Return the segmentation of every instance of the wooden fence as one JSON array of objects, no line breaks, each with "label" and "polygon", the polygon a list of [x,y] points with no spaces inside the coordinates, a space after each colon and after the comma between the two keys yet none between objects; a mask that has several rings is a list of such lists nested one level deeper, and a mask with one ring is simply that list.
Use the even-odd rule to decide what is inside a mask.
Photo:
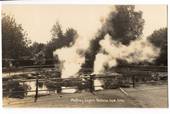
[{"label": "wooden fence", "polygon": [[[9,79],[12,81],[16,81],[20,83],[31,82],[35,82],[36,88],[35,86],[35,90],[31,90],[17,91],[14,90],[10,91],[6,91],[4,87],[9,81],[7,80],[3,81],[3,94],[6,93],[11,93],[9,92],[17,93],[21,93],[26,92],[26,93],[30,92],[34,92],[35,93],[34,98],[34,102],[36,102],[39,96],[39,92],[44,91],[50,91],[49,89],[39,90],[39,84],[41,83],[48,82],[46,81],[54,82],[58,84],[58,86],[56,89],[58,94],[59,93],[61,92],[61,88],[63,89],[70,89],[68,88],[62,88],[62,87],[66,85],[71,87],[75,86],[73,87],[77,86],[77,89],[80,83],[80,85],[83,83],[87,83],[86,87],[92,94],[95,90],[95,87],[98,87],[94,85],[94,81],[97,80],[115,80],[121,84],[126,84],[122,82],[126,80],[130,86],[134,87],[137,85],[135,84],[150,83],[151,81],[154,82],[150,79],[152,78],[152,73],[153,73],[149,68],[148,72],[147,69],[144,71],[132,71],[124,72],[121,74],[114,74],[110,73],[104,74],[95,74],[87,75],[82,77],[70,78],[47,78],[41,79],[43,78],[29,79]],[[163,72],[167,73],[166,68],[164,69],[166,70],[162,70],[163,68],[161,70],[160,72]],[[144,79],[146,81],[139,81],[140,78]],[[158,70],[156,71],[154,69],[154,72],[159,72]],[[69,82],[71,82],[70,86],[69,83]],[[117,85],[120,86],[122,85]]]},{"label": "wooden fence", "polygon": [[[35,94],[34,98],[34,102],[36,102],[39,96],[39,92],[44,91],[50,91],[49,89],[41,90],[39,90],[39,83],[47,81],[51,81],[56,82],[57,80],[57,84],[59,84],[64,85],[64,81],[67,80],[68,83],[68,80],[72,81],[72,83],[80,83],[84,82],[81,80],[85,79],[89,85],[87,87],[92,94],[95,90],[94,88],[97,86],[94,85],[94,81],[97,79],[103,80],[104,79],[113,79],[119,76],[120,75],[104,76],[100,76],[90,75],[86,77],[82,77],[78,79],[79,78],[69,78],[65,79],[57,78],[47,79],[49,80],[45,79],[33,79],[23,80],[13,79],[13,81],[24,82],[22,83],[27,82],[35,82],[36,87],[35,90],[18,91],[12,91],[10,92],[17,93],[30,92],[34,92]],[[131,87],[135,87],[137,82],[138,85],[139,84],[143,84],[135,81],[137,80],[135,80],[135,76],[132,76],[131,78],[131,82],[129,82],[127,83],[133,86]],[[56,90],[61,89],[62,86],[59,87],[55,89],[58,89]],[[70,89],[68,88],[62,88],[62,90],[65,89]],[[150,81],[147,81],[147,83],[150,83]],[[59,93],[61,92],[61,90],[58,92],[56,93]],[[6,92],[4,89],[3,92]],[[5,82],[2,83],[5,84]],[[76,81],[73,81],[74,80]]]}]

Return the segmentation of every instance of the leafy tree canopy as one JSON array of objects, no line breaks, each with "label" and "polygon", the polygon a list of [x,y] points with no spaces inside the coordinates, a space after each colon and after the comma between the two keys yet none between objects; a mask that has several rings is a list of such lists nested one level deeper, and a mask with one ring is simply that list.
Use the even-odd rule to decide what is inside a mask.
[{"label": "leafy tree canopy", "polygon": [[160,48],[160,54],[158,58],[156,59],[155,64],[160,65],[167,65],[167,59],[168,57],[167,52],[168,54],[167,49],[167,28],[162,28],[158,30],[155,30],[148,38],[148,40],[155,46],[159,48]]},{"label": "leafy tree canopy", "polygon": [[22,27],[22,25],[21,24],[17,24],[16,19],[15,21],[14,17],[4,14],[2,14],[2,48],[3,52],[2,53],[2,57],[8,59],[17,59],[25,57],[23,56],[28,56],[29,54],[28,48],[31,42],[29,39],[28,41],[27,34]]}]

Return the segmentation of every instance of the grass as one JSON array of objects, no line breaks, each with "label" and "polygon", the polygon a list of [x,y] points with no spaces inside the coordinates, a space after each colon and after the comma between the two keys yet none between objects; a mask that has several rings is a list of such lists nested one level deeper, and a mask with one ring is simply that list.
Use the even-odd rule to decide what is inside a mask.
[{"label": "grass", "polygon": [[[71,107],[69,108],[78,107],[82,108],[89,107],[114,107],[114,108],[118,107],[123,108],[121,107],[128,108],[136,108],[143,107],[152,108],[150,107],[160,108],[164,107],[164,108],[168,107],[168,98],[167,85],[151,86],[153,85],[143,85],[136,88],[128,88],[124,89],[128,94],[128,96],[121,92],[120,89],[105,90],[101,91],[97,91],[93,94],[88,92],[77,93],[71,94],[54,94],[40,97],[36,103],[32,102],[34,101],[33,97],[27,97],[23,99],[3,99],[3,106],[6,107],[45,107],[57,108],[60,107]],[[11,100],[10,102],[8,101]]]}]

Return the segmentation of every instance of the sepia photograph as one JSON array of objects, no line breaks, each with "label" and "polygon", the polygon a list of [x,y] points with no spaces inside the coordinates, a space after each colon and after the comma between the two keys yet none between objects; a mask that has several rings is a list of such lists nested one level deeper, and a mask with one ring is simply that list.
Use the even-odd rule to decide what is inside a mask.
[{"label": "sepia photograph", "polygon": [[143,5],[135,4],[112,4],[108,5],[82,4],[11,4],[3,3],[1,7],[2,61],[2,107],[9,108],[70,108],[168,108],[168,41],[168,5],[159,4],[155,5],[147,4]]}]

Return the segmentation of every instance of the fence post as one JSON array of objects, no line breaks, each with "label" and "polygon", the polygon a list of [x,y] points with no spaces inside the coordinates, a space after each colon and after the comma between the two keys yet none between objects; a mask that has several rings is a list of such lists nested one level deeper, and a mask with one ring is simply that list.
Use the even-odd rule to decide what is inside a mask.
[{"label": "fence post", "polygon": [[133,74],[132,78],[133,82],[133,88],[135,88],[135,76]]},{"label": "fence post", "polygon": [[35,93],[34,102],[36,102],[38,98],[38,84],[39,86],[38,82],[38,78],[36,78],[36,88]]},{"label": "fence post", "polygon": [[94,75],[90,75],[90,92],[93,93],[94,91]]},{"label": "fence post", "polygon": [[[62,85],[60,83],[57,87],[57,95],[59,92],[59,95],[62,91]],[[64,81],[60,78],[60,80],[58,81],[58,80],[56,81],[61,82]]]}]

